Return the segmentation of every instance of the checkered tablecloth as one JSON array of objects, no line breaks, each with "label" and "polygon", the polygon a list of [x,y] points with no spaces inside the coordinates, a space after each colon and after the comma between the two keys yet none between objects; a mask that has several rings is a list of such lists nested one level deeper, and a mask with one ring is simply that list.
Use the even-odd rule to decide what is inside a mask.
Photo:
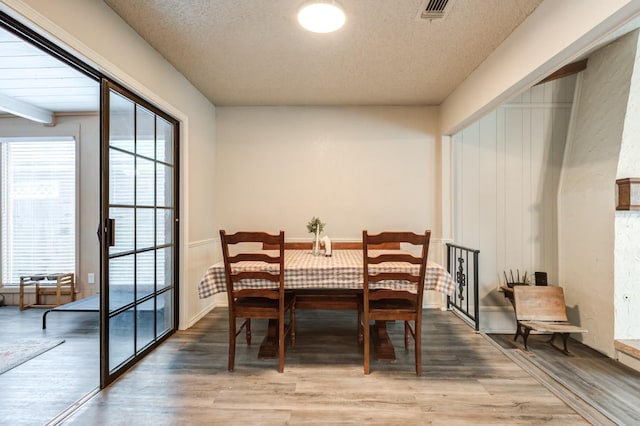
[{"label": "checkered tablecloth", "polygon": [[[285,288],[290,289],[363,289],[363,259],[361,250],[334,250],[332,257],[314,256],[309,250],[286,250],[285,255]],[[432,262],[428,262],[425,280],[425,290],[436,290],[452,296],[455,290],[454,281],[448,272],[440,265]],[[205,298],[226,290],[224,266],[222,261],[209,267],[202,279],[198,288],[200,298]],[[238,271],[277,270],[279,265],[267,264],[260,262],[242,262],[235,265]],[[375,272],[394,271],[401,270],[405,271],[418,270],[418,266],[402,262],[388,263],[384,269],[377,264]],[[260,288],[267,285],[265,281],[257,280],[244,280],[236,286],[251,288]],[[405,281],[392,282],[384,281],[384,288],[403,289],[410,289],[410,284]],[[370,251],[370,255],[376,255],[376,251]]]}]

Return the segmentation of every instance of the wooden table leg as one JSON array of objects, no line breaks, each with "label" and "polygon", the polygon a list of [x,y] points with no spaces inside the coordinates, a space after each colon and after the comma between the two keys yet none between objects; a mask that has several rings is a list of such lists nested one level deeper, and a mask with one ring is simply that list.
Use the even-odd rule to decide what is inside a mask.
[{"label": "wooden table leg", "polygon": [[278,353],[278,319],[269,319],[268,324],[267,333],[260,346],[258,354],[258,358],[264,359],[265,358],[276,358]]},{"label": "wooden table leg", "polygon": [[376,321],[372,329],[372,339],[377,360],[390,362],[396,360],[394,348],[387,331],[386,321]]}]

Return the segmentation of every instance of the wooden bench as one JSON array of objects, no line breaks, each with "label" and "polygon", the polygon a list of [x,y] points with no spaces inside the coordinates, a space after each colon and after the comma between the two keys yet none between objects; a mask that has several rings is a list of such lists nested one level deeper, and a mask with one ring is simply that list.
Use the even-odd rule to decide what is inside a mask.
[{"label": "wooden bench", "polygon": [[[74,273],[63,273],[59,274],[46,274],[23,276],[20,277],[20,293],[19,304],[20,310],[22,310],[34,307],[47,308],[57,307],[63,304],[62,296],[69,296],[69,302],[75,301],[75,290]],[[25,288],[31,286],[35,287],[34,294],[35,299],[34,303],[29,304],[25,303]],[[43,296],[55,296],[55,303],[44,303]]]},{"label": "wooden bench", "polygon": [[[514,286],[513,292],[517,326],[515,340],[519,335],[523,336],[525,350],[528,350],[527,340],[531,331],[543,333],[552,333],[549,343],[555,348],[560,350],[568,355],[567,341],[570,333],[583,333],[588,331],[572,324],[568,321],[563,291],[562,287],[544,286],[528,286]],[[557,347],[552,343],[557,335],[562,335],[563,349]]]}]

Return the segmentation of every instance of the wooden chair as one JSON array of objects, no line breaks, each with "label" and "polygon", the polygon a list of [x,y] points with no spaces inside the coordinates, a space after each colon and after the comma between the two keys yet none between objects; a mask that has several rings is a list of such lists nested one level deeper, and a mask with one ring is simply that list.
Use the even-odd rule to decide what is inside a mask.
[{"label": "wooden chair", "polygon": [[[404,320],[404,335],[405,349],[408,350],[410,334],[413,338],[415,343],[416,375],[422,376],[421,338],[422,328],[422,304],[430,235],[428,230],[423,234],[417,234],[410,232],[385,232],[375,235],[369,235],[365,229],[363,235],[364,282],[363,296],[364,374],[370,374],[370,321]],[[406,243],[419,247],[422,255],[417,256],[407,253],[393,253],[371,256],[369,252],[372,246],[387,242]],[[378,268],[383,267],[391,262],[408,262],[420,266],[416,275],[405,272],[375,272]],[[387,280],[405,280],[415,285],[413,291],[405,291],[385,289],[377,284]]]},{"label": "wooden chair", "polygon": [[[528,350],[527,342],[530,332],[552,333],[549,343],[555,348],[568,355],[569,353],[567,343],[570,333],[583,333],[588,331],[572,324],[568,320],[563,290],[561,287],[547,286],[523,286],[514,286],[513,290],[516,319],[516,332],[514,342],[519,335],[523,336],[525,350]],[[563,344],[563,349],[558,348],[552,343],[557,335],[562,336]]]},{"label": "wooden chair", "polygon": [[[295,345],[295,295],[284,290],[284,232],[280,231],[279,235],[271,235],[264,232],[238,232],[232,235],[220,230],[225,269],[229,311],[229,349],[228,370],[233,371],[234,367],[236,339],[239,333],[245,328],[247,344],[251,344],[251,318],[257,318],[277,320],[278,324],[277,340],[278,344],[279,372],[283,372],[284,366],[284,347],[286,335],[290,335],[291,345]],[[229,246],[241,243],[262,243],[277,244],[279,253],[275,256],[257,252],[243,252],[231,255]],[[257,271],[242,272],[236,270],[237,263],[246,261],[264,263],[264,267]],[[237,289],[235,284],[244,279],[260,280],[266,283],[259,288],[245,289]],[[238,330],[236,326],[236,318],[245,319]],[[287,310],[289,311],[289,324],[285,325],[284,317]]]},{"label": "wooden chair", "polygon": [[[19,304],[20,310],[34,307],[47,308],[51,308],[56,307],[68,302],[76,301],[74,273],[61,273],[59,274],[50,274],[23,276],[20,277],[20,287]],[[29,304],[25,303],[25,289],[31,286],[35,287],[34,294],[35,301]],[[55,296],[55,303],[45,303],[45,296]],[[68,301],[62,301],[62,296],[68,296]]]}]

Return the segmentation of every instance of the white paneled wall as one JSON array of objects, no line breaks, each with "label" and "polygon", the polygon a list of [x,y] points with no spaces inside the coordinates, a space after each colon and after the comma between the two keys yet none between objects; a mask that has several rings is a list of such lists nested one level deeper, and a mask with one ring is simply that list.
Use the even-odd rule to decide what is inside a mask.
[{"label": "white paneled wall", "polygon": [[557,193],[571,111],[575,80],[575,76],[537,85],[453,136],[453,208],[454,214],[453,231],[455,243],[480,250],[480,289],[479,294],[482,331],[503,331],[515,327],[504,311],[511,309],[497,290],[504,281],[503,271],[518,270],[529,275],[536,271],[546,271],[549,275],[549,283],[556,282],[558,274],[557,253]]}]

